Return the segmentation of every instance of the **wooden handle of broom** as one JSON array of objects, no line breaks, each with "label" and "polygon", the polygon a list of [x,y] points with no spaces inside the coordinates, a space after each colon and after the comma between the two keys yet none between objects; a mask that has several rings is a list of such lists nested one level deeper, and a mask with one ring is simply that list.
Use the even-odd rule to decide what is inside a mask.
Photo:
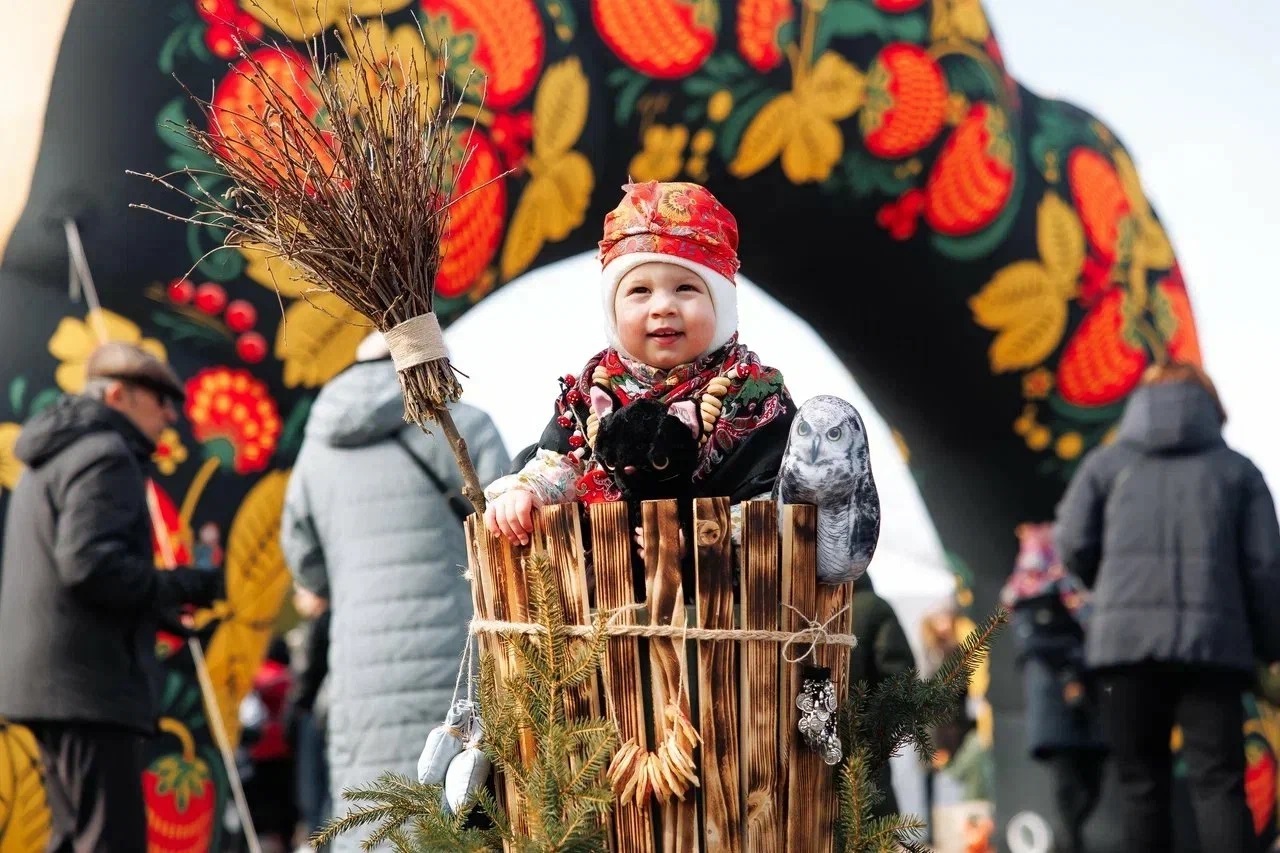
[{"label": "wooden handle of broom", "polygon": [[483,516],[486,508],[486,500],[466,444],[451,416],[447,406],[436,407],[432,414],[448,441],[456,459],[463,482],[463,492],[475,509],[479,516]]}]

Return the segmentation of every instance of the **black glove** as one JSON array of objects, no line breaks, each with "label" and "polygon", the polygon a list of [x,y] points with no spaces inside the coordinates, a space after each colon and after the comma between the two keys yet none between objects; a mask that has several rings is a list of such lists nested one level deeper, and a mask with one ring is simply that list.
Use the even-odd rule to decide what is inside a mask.
[{"label": "black glove", "polygon": [[172,570],[159,572],[162,604],[172,606],[188,604],[204,607],[225,596],[225,578],[222,571],[185,568],[177,568]]},{"label": "black glove", "polygon": [[184,639],[198,636],[198,632],[186,626],[182,621],[181,615],[178,611],[170,609],[162,609],[156,612],[156,628]]}]

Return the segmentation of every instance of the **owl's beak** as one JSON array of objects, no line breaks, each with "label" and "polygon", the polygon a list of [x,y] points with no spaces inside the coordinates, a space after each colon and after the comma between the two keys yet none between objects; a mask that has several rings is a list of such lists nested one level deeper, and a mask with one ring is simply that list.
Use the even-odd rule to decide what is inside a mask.
[{"label": "owl's beak", "polygon": [[623,473],[629,476],[634,474],[636,470],[635,466],[631,465],[623,466]]},{"label": "owl's beak", "polygon": [[812,440],[810,447],[810,462],[815,463],[818,461],[820,449],[819,446],[819,440],[816,438]]}]

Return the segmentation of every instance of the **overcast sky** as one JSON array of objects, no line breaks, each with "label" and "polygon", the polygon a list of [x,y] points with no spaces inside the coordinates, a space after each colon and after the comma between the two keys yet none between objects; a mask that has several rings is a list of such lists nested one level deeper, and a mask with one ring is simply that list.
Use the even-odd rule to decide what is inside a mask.
[{"label": "overcast sky", "polygon": [[1280,361],[1280,278],[1272,255],[1280,244],[1280,179],[1276,155],[1280,141],[1280,3],[1275,0],[1079,0],[1067,3],[1038,0],[987,0],[986,7],[1012,74],[1035,92],[1073,101],[1108,123],[1131,151],[1148,192],[1173,241],[1191,293],[1205,360],[1229,411],[1228,441],[1259,463],[1274,490],[1280,485],[1280,413],[1274,376]]}]

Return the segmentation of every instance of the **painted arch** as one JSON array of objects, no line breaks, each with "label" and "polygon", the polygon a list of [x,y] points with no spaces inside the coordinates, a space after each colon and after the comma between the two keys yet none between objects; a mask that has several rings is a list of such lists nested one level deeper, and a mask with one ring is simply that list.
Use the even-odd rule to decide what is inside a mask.
[{"label": "painted arch", "polygon": [[[200,120],[178,79],[234,112],[253,97],[230,71],[233,34],[294,46],[267,63],[284,80],[305,39],[355,14],[388,13],[376,36],[389,45],[415,40],[410,15],[422,15],[461,64],[487,75],[487,97],[463,110],[479,127],[459,191],[488,184],[457,207],[438,289],[445,323],[527,270],[592,248],[626,177],[703,181],[739,216],[743,264],[757,283],[816,328],[907,445],[912,470],[975,615],[989,611],[1014,557],[1016,523],[1047,516],[1082,453],[1110,436],[1126,396],[1157,352],[1200,359],[1190,300],[1172,248],[1124,146],[1106,126],[1077,106],[1036,96],[1009,75],[980,0],[322,0],[299,18],[291,0],[59,0],[46,14],[66,16],[61,41],[42,17],[51,81],[32,127],[32,167],[16,184],[11,232],[0,208],[0,351],[0,506],[21,471],[10,454],[19,424],[59,393],[79,390],[95,329],[152,346],[190,380],[186,422],[158,450],[156,482],[179,549],[228,571],[231,601],[208,615],[205,651],[227,709],[243,696],[289,585],[272,529],[308,409],[318,387],[352,361],[363,332],[351,311],[330,297],[302,298],[302,287],[254,251],[209,253],[213,235],[128,208],[131,202],[171,209],[175,198],[124,171],[160,172],[200,164],[167,123]],[[220,831],[211,817],[226,788],[183,647],[162,636],[157,646],[171,661],[164,699],[165,734],[154,743],[148,779],[155,850],[178,850]],[[21,772],[22,731],[11,726],[0,735],[0,852],[27,850],[8,792],[30,784]],[[74,221],[106,308],[95,317],[69,298],[66,220]],[[996,648],[989,693],[998,721],[1017,718],[1023,701],[1008,649]],[[999,794],[1001,813],[1017,811],[1020,786],[1010,783]],[[1021,761],[1014,745],[1001,760]],[[47,74],[33,65],[33,87]]]}]

